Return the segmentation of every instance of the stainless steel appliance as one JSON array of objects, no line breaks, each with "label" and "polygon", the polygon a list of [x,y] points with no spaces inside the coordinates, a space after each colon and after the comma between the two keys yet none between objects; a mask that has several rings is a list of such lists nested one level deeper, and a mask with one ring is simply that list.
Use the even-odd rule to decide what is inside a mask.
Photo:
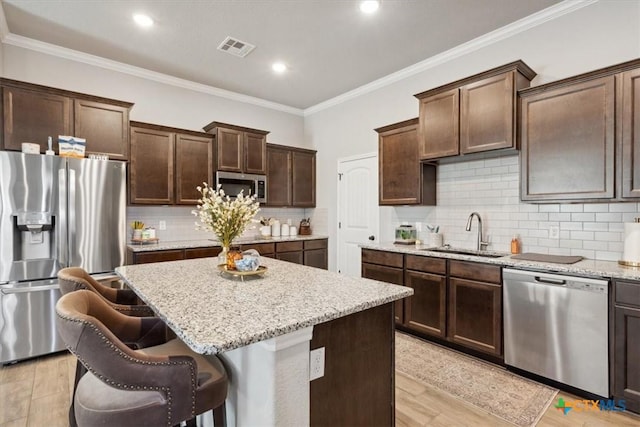
[{"label": "stainless steel appliance", "polygon": [[259,175],[230,172],[218,171],[216,174],[216,185],[220,185],[226,194],[233,198],[242,191],[245,196],[256,194],[256,200],[261,203],[266,203],[266,175]]},{"label": "stainless steel appliance", "polygon": [[504,269],[503,274],[505,364],[554,380],[603,397],[609,397],[608,340],[608,281],[531,271]]},{"label": "stainless steel appliance", "polygon": [[55,305],[60,294],[56,276],[60,269],[69,266],[79,266],[91,273],[108,273],[124,263],[126,239],[126,167],[124,162],[84,159],[74,159],[14,152],[0,151],[0,363],[5,363],[65,349],[55,329]]}]

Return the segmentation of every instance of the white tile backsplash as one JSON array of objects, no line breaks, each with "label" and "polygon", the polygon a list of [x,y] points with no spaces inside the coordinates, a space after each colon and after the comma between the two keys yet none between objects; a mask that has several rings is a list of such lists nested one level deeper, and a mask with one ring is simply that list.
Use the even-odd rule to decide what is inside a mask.
[{"label": "white tile backsplash", "polygon": [[[466,232],[465,227],[470,213],[476,211],[482,216],[484,233],[490,244],[489,249],[500,251],[509,251],[511,238],[516,234],[520,236],[523,251],[563,255],[581,255],[587,258],[616,261],[622,258],[624,235],[624,222],[630,222],[639,215],[639,203],[571,203],[533,204],[521,202],[519,198],[519,163],[517,155],[439,165],[437,175],[437,207],[381,207],[381,234],[384,241],[393,241],[395,227],[404,222],[414,224],[423,223],[423,231],[418,233],[421,240],[428,240],[426,224],[439,225],[445,242],[457,247],[476,248],[477,222],[474,218],[471,232]],[[549,229],[551,225],[560,227],[560,239],[549,239]]]},{"label": "white tile backsplash", "polygon": [[[128,224],[135,220],[142,221],[147,226],[156,228],[157,237],[162,241],[196,240],[214,238],[213,233],[203,230],[196,230],[195,223],[198,218],[191,213],[196,207],[190,206],[186,207],[176,206],[127,206],[127,220]],[[299,225],[302,218],[312,216],[312,210],[299,208],[261,208],[256,217],[270,217],[277,218],[281,223],[285,223],[290,218],[292,225]],[[258,224],[250,224],[242,235],[246,237],[253,237],[259,234]],[[159,220],[166,221],[166,230],[159,230]],[[312,217],[312,231],[318,235],[314,222]],[[322,215],[313,215],[319,222]],[[326,227],[326,218],[324,222]]]}]

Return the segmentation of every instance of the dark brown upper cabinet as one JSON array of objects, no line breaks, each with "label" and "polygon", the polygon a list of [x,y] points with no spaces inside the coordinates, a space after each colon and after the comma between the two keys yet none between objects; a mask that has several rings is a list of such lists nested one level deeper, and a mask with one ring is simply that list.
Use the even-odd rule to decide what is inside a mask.
[{"label": "dark brown upper cabinet", "polygon": [[266,174],[266,136],[269,132],[214,121],[204,127],[205,132],[212,134],[215,142],[217,164],[216,170],[220,171],[237,172],[251,174]]},{"label": "dark brown upper cabinet", "polygon": [[517,112],[517,90],[528,87],[536,73],[522,61],[516,61],[415,95],[419,100],[420,115],[419,120],[419,138],[420,144],[419,155],[421,160],[434,160],[447,157],[452,158],[458,156],[461,161],[465,155],[498,150],[517,150],[516,126]]},{"label": "dark brown upper cabinet", "polygon": [[418,128],[419,119],[415,118],[376,129],[379,135],[378,151],[379,171],[379,205],[415,205],[419,204],[436,205],[436,169],[435,165],[421,163],[419,159],[419,151]]},{"label": "dark brown upper cabinet", "polygon": [[637,131],[640,124],[639,105],[640,87],[638,83],[640,60],[636,60],[520,91],[521,113],[520,131],[521,145],[521,200],[531,202],[586,202],[631,200],[640,198],[640,138]]},{"label": "dark brown upper cabinet", "polygon": [[0,79],[2,89],[3,105],[3,149],[21,151],[21,142],[30,142],[40,144],[42,154],[47,148],[48,136],[53,137],[53,149],[57,151],[58,135],[71,135],[86,139],[86,154],[98,153],[108,155],[110,159],[127,160],[129,156],[129,113],[132,103],[103,98],[7,79]]},{"label": "dark brown upper cabinet", "polygon": [[296,207],[315,207],[315,202],[316,173],[315,164],[316,151],[267,143],[267,201],[266,206],[275,207],[291,206]]},{"label": "dark brown upper cabinet", "polygon": [[196,205],[200,195],[196,188],[204,182],[211,184],[213,180],[213,141],[211,136],[203,133],[131,121],[131,157],[129,175],[129,204],[180,205]]}]

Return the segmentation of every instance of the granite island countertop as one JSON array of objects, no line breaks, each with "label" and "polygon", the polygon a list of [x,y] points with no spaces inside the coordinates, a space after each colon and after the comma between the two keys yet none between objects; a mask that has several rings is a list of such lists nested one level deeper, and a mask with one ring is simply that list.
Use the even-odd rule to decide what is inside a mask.
[{"label": "granite island countertop", "polygon": [[[167,250],[178,249],[196,248],[220,246],[220,242],[213,238],[208,239],[173,241],[158,241],[158,243],[140,244],[128,243],[127,248],[134,252],[143,252]],[[327,239],[329,236],[321,235],[299,235],[295,236],[269,237],[256,236],[258,237],[245,237],[234,240],[234,243],[242,245],[243,244],[272,243],[277,242]]]},{"label": "granite island countertop", "polygon": [[338,318],[413,295],[411,288],[360,278],[352,278],[337,273],[278,260],[262,257],[260,264],[268,268],[263,276],[246,277],[244,282],[236,278],[228,278],[210,258],[153,263],[118,267],[116,272],[174,331],[177,335],[195,351],[204,354],[217,354]]},{"label": "granite island countertop", "polygon": [[531,261],[512,259],[510,254],[506,253],[492,252],[497,255],[504,255],[499,257],[486,257],[438,252],[430,251],[428,246],[405,245],[389,243],[369,243],[360,245],[361,248],[379,250],[425,256],[453,259],[491,264],[496,264],[506,267],[564,274],[571,274],[581,276],[640,280],[640,268],[627,267],[619,265],[616,261],[608,261],[584,259],[574,264],[563,264]]}]

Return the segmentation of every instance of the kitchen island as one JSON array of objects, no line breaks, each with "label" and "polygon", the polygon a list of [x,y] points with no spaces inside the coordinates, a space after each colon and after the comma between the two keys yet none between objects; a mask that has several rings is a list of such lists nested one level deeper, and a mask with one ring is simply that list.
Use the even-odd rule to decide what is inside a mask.
[{"label": "kitchen island", "polygon": [[[412,295],[412,289],[366,279],[351,278],[335,273],[262,257],[261,264],[267,268],[263,276],[245,277],[244,282],[219,271],[215,258],[207,258],[119,267],[116,272],[169,326],[188,345],[198,353],[220,356],[228,369],[231,383],[227,401],[227,417],[229,425],[243,425],[384,424],[393,420],[394,334],[393,301]],[[309,382],[310,349],[324,347],[325,376]]]}]

